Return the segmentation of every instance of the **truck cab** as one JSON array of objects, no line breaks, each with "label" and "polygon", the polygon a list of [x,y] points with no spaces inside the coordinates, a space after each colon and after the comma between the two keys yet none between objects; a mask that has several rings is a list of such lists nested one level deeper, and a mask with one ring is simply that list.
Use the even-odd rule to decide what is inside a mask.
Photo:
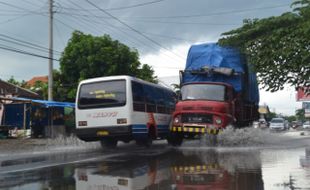
[{"label": "truck cab", "polygon": [[195,83],[185,83],[181,88],[181,95],[180,99],[176,105],[176,109],[173,115],[172,128],[173,131],[183,132],[189,134],[186,136],[191,136],[190,133],[212,133],[216,134],[222,129],[234,121],[234,108],[235,104],[234,95],[234,91],[231,85],[223,83],[217,82],[199,82]]}]

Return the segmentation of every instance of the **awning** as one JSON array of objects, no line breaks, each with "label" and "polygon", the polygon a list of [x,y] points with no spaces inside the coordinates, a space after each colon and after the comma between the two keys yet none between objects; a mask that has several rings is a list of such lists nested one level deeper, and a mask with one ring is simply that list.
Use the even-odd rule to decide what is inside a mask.
[{"label": "awning", "polygon": [[75,107],[75,103],[65,102],[50,101],[44,100],[28,99],[27,98],[13,97],[9,98],[1,97],[0,98],[1,99],[5,100],[18,101],[30,103],[36,103],[41,105],[47,108],[52,107],[69,107],[73,108]]}]

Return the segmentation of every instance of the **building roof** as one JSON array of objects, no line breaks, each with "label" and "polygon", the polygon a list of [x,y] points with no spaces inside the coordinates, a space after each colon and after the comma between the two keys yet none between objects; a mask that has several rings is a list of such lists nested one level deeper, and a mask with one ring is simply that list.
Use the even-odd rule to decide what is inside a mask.
[{"label": "building roof", "polygon": [[35,86],[36,82],[40,81],[44,83],[48,83],[48,76],[38,76],[34,77],[28,81],[26,82],[28,86],[32,87]]},{"label": "building roof", "polygon": [[10,95],[18,97],[28,98],[37,99],[41,97],[36,93],[29,90],[15,85],[7,82],[0,79],[0,96],[6,97],[4,96]]}]

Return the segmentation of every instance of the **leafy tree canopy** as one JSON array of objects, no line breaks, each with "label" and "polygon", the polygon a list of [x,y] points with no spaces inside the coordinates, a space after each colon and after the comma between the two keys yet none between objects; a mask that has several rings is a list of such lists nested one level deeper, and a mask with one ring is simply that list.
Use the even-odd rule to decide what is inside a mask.
[{"label": "leafy tree canopy", "polygon": [[10,79],[7,80],[7,82],[20,87],[25,88],[26,86],[26,82],[23,80],[20,82],[16,80],[12,75],[10,78]]},{"label": "leafy tree canopy", "polygon": [[82,34],[84,33],[75,30],[72,35],[72,36],[67,45],[60,60],[60,74],[55,72],[56,76],[55,86],[61,88],[61,94],[65,95],[65,98],[58,95],[58,99],[70,101],[74,100],[76,93],[76,89],[79,81],[90,78],[114,75],[129,75],[153,82],[158,82],[154,75],[154,71],[149,65],[142,65],[139,61],[139,56],[137,51],[131,49],[118,41],[112,39],[107,35],[97,37],[90,35]]},{"label": "leafy tree canopy", "polygon": [[224,36],[219,41],[220,44],[238,47],[244,52],[247,57],[249,63],[253,65],[258,75],[259,81],[266,90],[272,92],[283,89],[285,84],[296,87],[302,86],[306,87],[310,86],[310,0],[300,0],[295,2],[291,5],[295,8],[292,12],[288,12],[276,17],[271,17],[263,19],[250,19],[244,20],[244,26],[222,34]]}]

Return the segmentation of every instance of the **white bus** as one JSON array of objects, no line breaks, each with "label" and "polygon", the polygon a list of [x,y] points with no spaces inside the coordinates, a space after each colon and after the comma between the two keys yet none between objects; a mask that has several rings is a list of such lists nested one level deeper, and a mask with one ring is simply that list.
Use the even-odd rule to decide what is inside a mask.
[{"label": "white bus", "polygon": [[76,100],[76,135],[81,139],[85,141],[100,141],[102,146],[106,148],[112,148],[116,147],[118,141],[128,142],[134,140],[139,144],[143,144],[147,146],[155,139],[163,139],[168,137],[169,133],[169,126],[172,113],[175,107],[175,93],[171,90],[162,86],[148,82],[129,76],[111,76],[89,79],[80,82],[77,93]]}]

